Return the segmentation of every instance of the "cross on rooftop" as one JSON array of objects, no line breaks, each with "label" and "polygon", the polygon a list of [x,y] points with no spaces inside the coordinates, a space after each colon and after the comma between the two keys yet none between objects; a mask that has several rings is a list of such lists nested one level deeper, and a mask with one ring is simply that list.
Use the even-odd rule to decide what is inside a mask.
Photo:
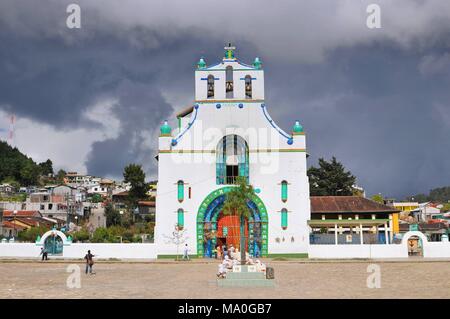
[{"label": "cross on rooftop", "polygon": [[236,48],[237,47],[233,46],[232,45],[230,42],[227,47],[226,45],[224,48],[226,50],[225,55],[226,58],[229,59],[234,59],[234,51]]}]

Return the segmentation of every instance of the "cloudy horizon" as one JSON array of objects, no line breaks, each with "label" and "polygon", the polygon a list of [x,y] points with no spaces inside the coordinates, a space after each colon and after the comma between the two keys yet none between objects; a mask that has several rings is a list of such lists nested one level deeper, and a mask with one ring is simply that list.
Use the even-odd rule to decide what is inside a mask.
[{"label": "cloudy horizon", "polygon": [[[432,188],[450,185],[450,144],[450,2],[444,0],[300,1],[287,1],[280,4],[257,1],[214,1],[202,2],[170,1],[116,0],[79,1],[43,0],[37,5],[25,0],[3,0],[0,6],[0,137],[6,140],[9,126],[8,117],[12,112],[16,117],[14,145],[38,162],[51,158],[57,168],[120,179],[124,165],[132,162],[142,164],[150,180],[156,178],[157,163],[155,159],[159,126],[166,119],[175,126],[174,113],[193,103],[195,64],[202,55],[210,65],[222,58],[224,43],[235,43],[237,57],[245,63],[251,63],[256,56],[262,59],[265,76],[266,104],[271,115],[281,128],[289,132],[295,118],[299,120],[307,131],[308,165],[317,165],[317,158],[336,156],[357,178],[358,183],[370,195],[377,193],[398,198],[427,192]],[[371,2],[381,6],[381,29],[368,29],[366,8]],[[72,2],[81,6],[81,29],[68,29],[66,8]]]}]

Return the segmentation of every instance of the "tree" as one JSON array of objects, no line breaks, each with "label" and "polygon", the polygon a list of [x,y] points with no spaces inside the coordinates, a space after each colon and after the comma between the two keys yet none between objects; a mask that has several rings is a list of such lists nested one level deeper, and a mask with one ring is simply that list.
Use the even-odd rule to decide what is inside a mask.
[{"label": "tree", "polygon": [[39,162],[39,166],[41,169],[41,173],[43,176],[47,176],[55,174],[54,173],[53,168],[53,164],[51,160],[49,159],[47,159],[47,161],[40,163]]},{"label": "tree", "polygon": [[97,193],[96,193],[92,195],[91,200],[92,203],[99,203],[103,201],[103,199],[101,195]]},{"label": "tree", "polygon": [[14,148],[7,144],[6,142],[0,141],[0,180],[8,179],[12,179],[16,181],[21,185],[34,185],[38,184],[38,179],[41,172],[41,167],[34,162],[33,160],[22,153],[16,148]]},{"label": "tree", "polygon": [[40,170],[38,166],[37,166],[30,160],[26,162],[26,164],[21,168],[20,172],[20,176],[23,184],[27,186],[32,185],[36,185],[38,181],[38,178],[40,174]]},{"label": "tree", "polygon": [[381,204],[384,204],[384,199],[382,195],[380,194],[376,194],[371,197],[372,200]]},{"label": "tree", "polygon": [[108,203],[105,208],[106,224],[107,228],[108,227],[121,224],[121,216],[119,212],[115,209],[114,209],[112,204],[110,203]]},{"label": "tree", "polygon": [[29,242],[35,242],[36,238],[39,236],[41,236],[49,230],[50,229],[46,226],[39,226],[35,227],[32,227],[19,232],[18,237],[20,241]]},{"label": "tree", "polygon": [[185,243],[188,238],[186,235],[186,228],[181,228],[176,224],[174,228],[174,230],[170,236],[163,234],[164,237],[167,244],[175,244],[177,248],[176,257],[175,261],[178,261],[179,253],[179,246]]},{"label": "tree", "polygon": [[146,176],[143,170],[141,165],[134,164],[130,164],[124,168],[123,174],[125,183],[130,183],[131,187],[128,197],[128,206],[132,209],[137,207],[137,202],[141,199],[147,199],[147,193],[149,189],[149,184],[144,181]]},{"label": "tree", "polygon": [[84,227],[80,229],[80,230],[73,233],[72,232],[72,237],[74,242],[81,242],[89,240],[90,236],[88,229]]},{"label": "tree", "polygon": [[310,185],[310,194],[313,196],[349,196],[353,194],[352,186],[355,185],[356,177],[352,175],[350,171],[345,171],[344,166],[333,157],[330,163],[322,158],[319,159],[319,167],[310,167],[308,170],[308,174]]},{"label": "tree", "polygon": [[232,188],[232,190],[226,194],[226,197],[223,208],[223,214],[228,215],[239,216],[240,220],[240,243],[241,261],[241,265],[244,265],[246,260],[245,255],[245,218],[249,219],[251,215],[248,205],[248,203],[254,194],[254,190],[252,186],[248,184],[246,178],[242,177],[238,177],[236,181],[237,181],[237,186]]},{"label": "tree", "polygon": [[59,184],[63,184],[64,182],[64,178],[65,178],[67,173],[66,172],[65,170],[61,169],[57,172],[56,177],[56,179]]}]

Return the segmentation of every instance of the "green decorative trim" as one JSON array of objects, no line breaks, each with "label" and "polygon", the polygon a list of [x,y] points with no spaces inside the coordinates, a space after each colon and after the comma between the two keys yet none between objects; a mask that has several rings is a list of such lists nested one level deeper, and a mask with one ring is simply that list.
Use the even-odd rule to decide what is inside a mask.
[{"label": "green decorative trim", "polygon": [[[176,259],[177,255],[157,255],[157,259]],[[189,255],[190,258],[198,258],[198,256],[196,255]],[[181,261],[181,258],[184,256],[181,254],[179,254],[178,257]]]},{"label": "green decorative trim", "polygon": [[308,253],[282,253],[278,254],[274,253],[276,254],[268,254],[267,257],[270,258],[305,258],[309,258]]},{"label": "green decorative trim", "polygon": [[292,132],[292,135],[305,135],[305,132]]},{"label": "green decorative trim", "polygon": [[160,134],[160,137],[170,137],[173,135],[169,134]]},{"label": "green decorative trim", "polygon": [[[204,253],[203,241],[204,229],[204,219],[206,211],[208,207],[216,198],[225,194],[231,191],[235,186],[226,186],[211,192],[203,201],[199,207],[197,217],[197,256],[202,257]],[[261,216],[261,224],[262,234],[261,253],[263,257],[268,256],[268,217],[267,210],[262,200],[261,200],[255,193],[251,199],[258,209]]]},{"label": "green decorative trim", "polygon": [[309,220],[307,221],[308,225],[313,224],[327,224],[334,223],[339,225],[350,224],[354,225],[353,224],[357,225],[362,224],[383,223],[388,222],[391,220],[389,219],[357,219],[359,220],[354,219],[350,220],[346,219],[339,220],[333,219],[327,219],[323,220],[319,219],[321,220]]}]

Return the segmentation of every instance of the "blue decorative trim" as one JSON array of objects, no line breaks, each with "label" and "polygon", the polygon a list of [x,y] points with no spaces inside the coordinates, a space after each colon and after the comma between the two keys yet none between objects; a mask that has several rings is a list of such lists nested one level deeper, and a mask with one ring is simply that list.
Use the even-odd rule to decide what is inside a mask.
[{"label": "blue decorative trim", "polygon": [[[240,78],[240,80],[245,80],[247,78]],[[256,80],[258,78],[251,78],[251,80]]]},{"label": "blue decorative trim", "polygon": [[221,108],[221,104],[219,102],[217,105],[216,103],[216,108],[219,109]]},{"label": "blue decorative trim", "polygon": [[292,136],[289,135],[285,133],[282,129],[278,127],[267,112],[266,109],[265,104],[261,104],[261,107],[263,111],[264,116],[274,129],[276,129],[279,133],[281,135],[287,139],[287,143],[290,145],[291,145],[293,141]]},{"label": "blue decorative trim", "polygon": [[[208,78],[201,78],[201,80],[208,80]],[[214,80],[220,80],[220,78],[214,78]]]},{"label": "blue decorative trim", "polygon": [[238,106],[238,107],[242,109],[244,107],[243,103],[239,103]]},{"label": "blue decorative trim", "polygon": [[193,125],[197,117],[199,106],[198,104],[195,104],[194,107],[195,112],[192,121],[188,123],[187,127],[185,127],[184,131],[180,133],[173,139],[172,140],[172,146],[176,146],[178,142],[181,138]]},{"label": "blue decorative trim", "polygon": [[244,65],[242,66],[248,67],[254,70],[256,70],[256,69],[253,65],[249,65],[239,61],[239,64]]}]

